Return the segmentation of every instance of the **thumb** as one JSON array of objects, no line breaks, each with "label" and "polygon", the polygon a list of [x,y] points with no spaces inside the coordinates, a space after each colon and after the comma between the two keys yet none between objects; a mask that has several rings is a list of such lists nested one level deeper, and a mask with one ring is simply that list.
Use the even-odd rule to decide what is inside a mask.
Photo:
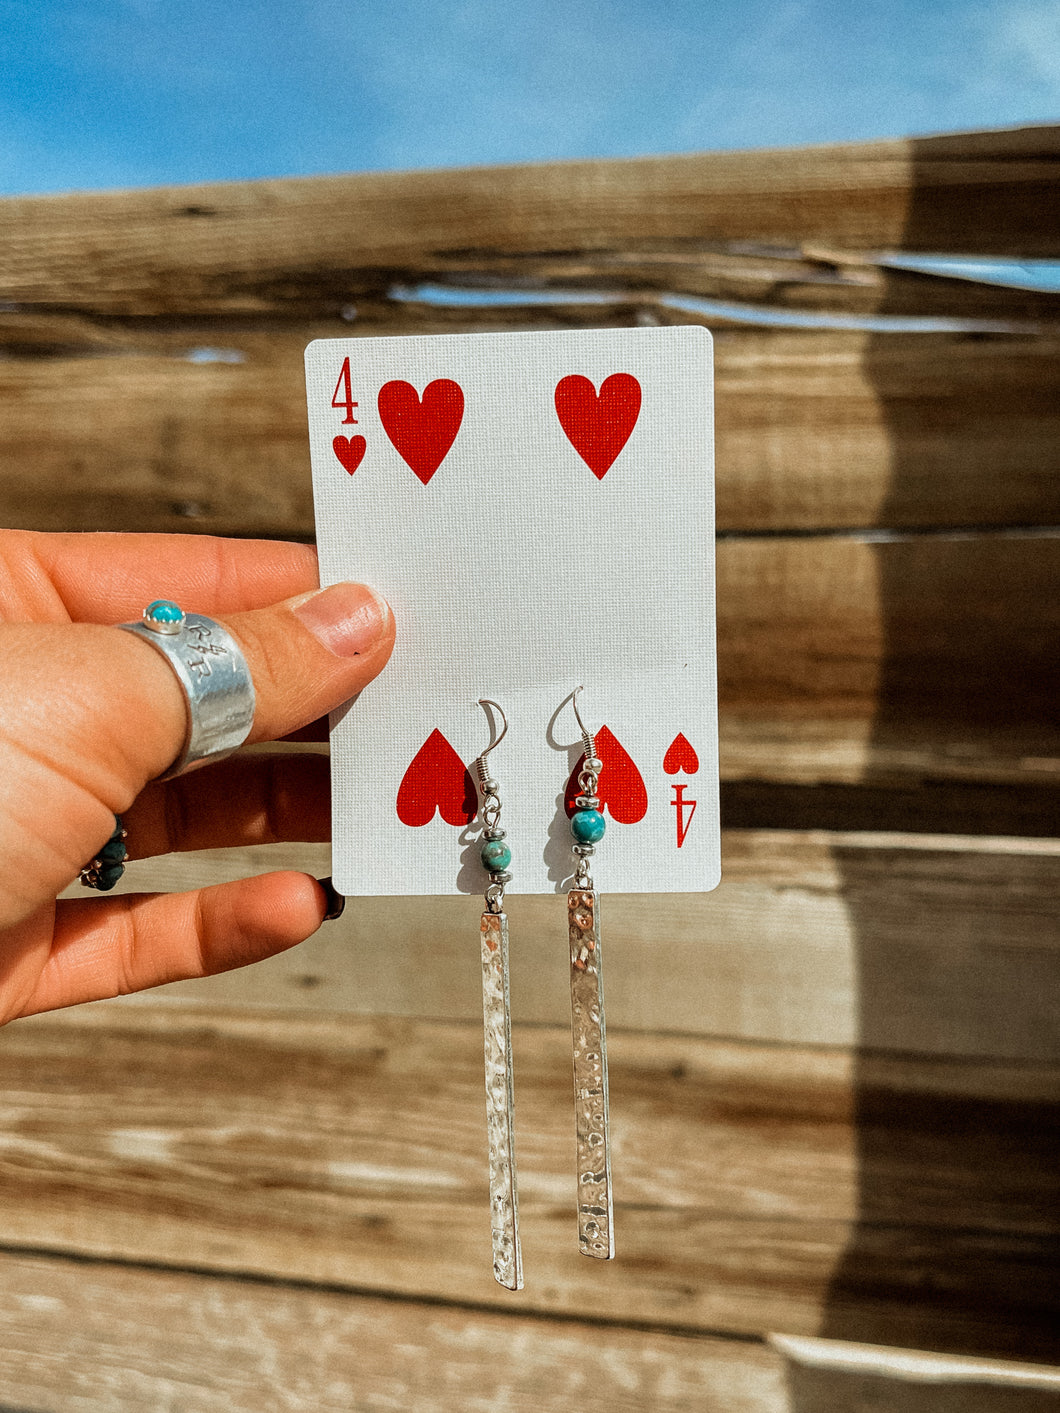
[{"label": "thumb", "polygon": [[[394,645],[394,618],[386,601],[364,584],[339,583],[266,608],[235,614],[219,619],[238,642],[246,659],[255,690],[255,716],[247,744],[278,739],[323,716],[360,692],[385,667]],[[140,763],[138,788],[170,767],[183,746],[183,735],[175,742],[170,731],[148,748],[149,759]],[[166,695],[184,705],[184,692],[157,650],[144,643],[139,656],[150,655],[151,663],[142,663],[142,669],[162,667],[166,680]],[[126,634],[134,644],[143,641]]]},{"label": "thumb", "polygon": [[393,615],[385,599],[363,584],[341,583],[288,600],[273,608],[234,615],[225,622],[242,646],[255,685],[256,711],[249,742],[276,740],[327,714],[360,692],[384,668],[393,650],[395,634]]}]

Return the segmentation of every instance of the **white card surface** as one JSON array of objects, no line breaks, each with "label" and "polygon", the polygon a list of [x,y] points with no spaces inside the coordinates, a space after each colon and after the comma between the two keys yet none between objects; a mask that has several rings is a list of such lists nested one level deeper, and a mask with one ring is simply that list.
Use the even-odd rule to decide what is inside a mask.
[{"label": "white card surface", "polygon": [[599,735],[600,793],[607,831],[591,864],[596,887],[607,892],[701,891],[720,879],[714,590],[712,350],[708,331],[692,327],[318,340],[306,350],[307,393],[321,581],[364,580],[386,596],[396,616],[398,645],[386,671],[332,721],[333,878],[344,895],[479,893],[489,882],[479,858],[481,830],[465,773],[491,741],[491,721],[477,699],[490,697],[504,709],[510,730],[488,764],[500,787],[514,893],[562,892],[574,871],[564,794],[584,749],[570,698],[578,685],[581,715]]}]

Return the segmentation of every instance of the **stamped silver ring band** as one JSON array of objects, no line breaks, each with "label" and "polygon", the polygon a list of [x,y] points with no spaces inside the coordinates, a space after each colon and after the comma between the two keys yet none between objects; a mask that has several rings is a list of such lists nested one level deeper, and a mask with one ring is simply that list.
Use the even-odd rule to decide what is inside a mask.
[{"label": "stamped silver ring band", "polygon": [[205,616],[182,612],[176,604],[158,600],[144,610],[143,622],[116,625],[149,643],[165,658],[184,690],[187,703],[187,728],[183,748],[176,761],[159,779],[168,780],[196,766],[223,758],[243,744],[250,732],[255,710],[255,692],[247,663],[236,640],[221,624]]}]

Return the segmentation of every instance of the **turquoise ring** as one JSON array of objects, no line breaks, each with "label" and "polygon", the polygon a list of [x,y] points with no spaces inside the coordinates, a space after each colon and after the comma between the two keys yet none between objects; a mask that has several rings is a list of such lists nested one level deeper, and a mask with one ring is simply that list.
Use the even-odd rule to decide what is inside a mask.
[{"label": "turquoise ring", "polygon": [[184,745],[171,767],[159,779],[165,780],[228,755],[240,747],[249,735],[254,720],[255,696],[251,673],[239,644],[223,625],[208,617],[185,611],[171,600],[157,599],[146,606],[140,622],[118,624],[119,628],[143,640],[165,659],[184,692],[187,709]]}]

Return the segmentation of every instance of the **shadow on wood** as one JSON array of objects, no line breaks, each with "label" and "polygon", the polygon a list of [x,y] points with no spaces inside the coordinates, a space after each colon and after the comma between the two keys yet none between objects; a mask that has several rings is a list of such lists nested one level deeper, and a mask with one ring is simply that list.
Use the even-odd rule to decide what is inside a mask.
[{"label": "shadow on wood", "polygon": [[[963,1026],[968,1026],[966,965],[975,963],[975,943],[999,925],[987,882],[976,912],[965,916],[967,947],[940,948],[937,966],[880,944],[879,912],[895,905],[884,876],[866,881],[863,854],[836,850],[855,936],[861,1051],[856,1070],[857,1221],[830,1288],[821,1333],[848,1340],[944,1349],[968,1348],[952,1319],[955,1290],[975,1290],[983,1324],[1023,1330],[1017,1347],[980,1351],[1055,1360],[1060,1354],[1060,1325],[1054,1264],[1043,1262],[1041,1246],[1020,1273],[1003,1274],[994,1254],[995,1241],[1010,1245],[1021,1224],[1008,1200],[1012,1174],[1060,1165],[1060,1130],[1044,1113],[1013,1126],[1016,1105],[997,1106],[972,1097],[896,1095],[884,1060],[869,1050],[893,1045],[887,1017],[893,1015],[896,976],[913,1003],[926,988],[935,1000],[934,1027],[943,1034],[952,1027],[948,1006],[962,1004]],[[995,751],[1048,800],[1060,749],[1060,620],[1060,536],[1055,527],[996,522],[985,531],[933,504],[935,519],[912,538],[876,546],[882,644],[878,704],[872,730],[867,785],[887,783],[896,750],[922,737],[943,760]],[[959,346],[957,361],[967,364],[965,381],[927,376],[917,390],[897,377],[895,335],[878,334],[868,352],[865,368],[879,395],[891,444],[891,479],[880,523],[908,526],[911,507],[930,505],[933,461],[977,377],[975,366],[1007,341],[1001,334],[920,335]],[[978,390],[976,418],[994,456],[997,493],[1003,499],[1046,407],[1056,404],[1060,381],[1057,358],[1044,341],[1023,350],[1041,381],[999,376]],[[957,219],[945,172],[951,145],[943,138],[914,142],[914,178],[903,248],[929,250],[939,225]],[[963,1171],[969,1201],[994,1215],[974,1232],[936,1228],[919,1245],[908,1238],[942,1157],[947,1171]],[[1051,926],[1043,914],[1040,949],[1026,938],[1011,949],[1005,975],[981,979],[981,1029],[993,1032],[1005,990],[1034,994]],[[834,1370],[792,1365],[792,1408],[806,1410],[875,1407],[868,1384],[855,1402],[837,1397]],[[966,1389],[928,1384],[918,1394],[911,1384],[906,1409],[969,1409]],[[1057,1396],[1009,1390],[992,1408],[1055,1407]],[[1057,188],[1037,191],[1044,224],[1056,230]],[[1037,820],[1042,833],[1056,833],[1059,791]],[[902,1285],[918,1294],[904,1311],[893,1296]],[[1006,627],[1016,620],[1030,629],[1015,636]],[[1041,506],[1051,501],[1044,479]],[[881,1300],[865,1299],[875,1284]]]},{"label": "shadow on wood", "polygon": [[1060,1407],[1060,1372],[1040,1367],[980,1359],[955,1358],[882,1347],[847,1345],[826,1340],[774,1336],[769,1342],[784,1359],[787,1385],[786,1413],[942,1413],[1055,1413]]}]

